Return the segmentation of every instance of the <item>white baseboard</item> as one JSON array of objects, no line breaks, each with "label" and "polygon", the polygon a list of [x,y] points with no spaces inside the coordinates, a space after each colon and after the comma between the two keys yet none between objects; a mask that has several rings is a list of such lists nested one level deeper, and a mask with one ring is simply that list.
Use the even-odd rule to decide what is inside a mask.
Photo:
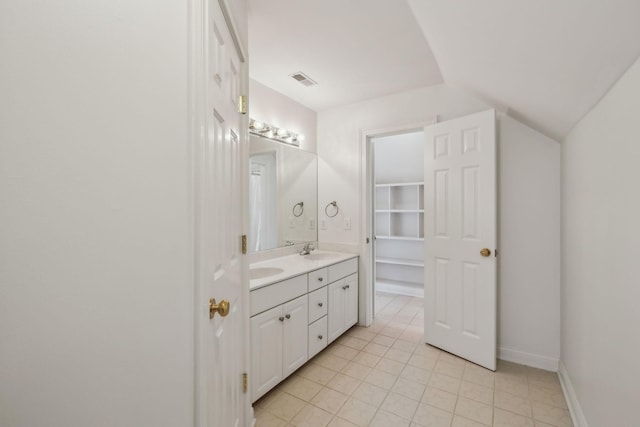
[{"label": "white baseboard", "polygon": [[533,367],[549,371],[556,372],[558,371],[558,367],[559,359],[532,353],[525,352],[507,347],[502,346],[498,348],[498,359]]},{"label": "white baseboard", "polygon": [[559,363],[559,372],[558,370],[561,386],[567,403],[574,427],[588,427],[588,425],[580,404],[572,384],[568,372],[561,360]]},{"label": "white baseboard", "polygon": [[396,282],[387,280],[383,280],[377,279],[375,286],[376,291],[384,292],[415,297],[424,298],[424,287],[417,287],[409,285],[404,285],[400,282]]}]

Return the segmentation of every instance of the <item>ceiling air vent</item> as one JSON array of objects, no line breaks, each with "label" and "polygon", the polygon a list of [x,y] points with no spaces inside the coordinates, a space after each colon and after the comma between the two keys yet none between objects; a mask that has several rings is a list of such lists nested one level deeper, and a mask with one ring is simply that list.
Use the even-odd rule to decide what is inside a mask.
[{"label": "ceiling air vent", "polygon": [[317,85],[317,82],[316,82],[303,73],[301,72],[297,72],[295,73],[290,75],[290,78],[291,77],[305,86],[310,86]]}]

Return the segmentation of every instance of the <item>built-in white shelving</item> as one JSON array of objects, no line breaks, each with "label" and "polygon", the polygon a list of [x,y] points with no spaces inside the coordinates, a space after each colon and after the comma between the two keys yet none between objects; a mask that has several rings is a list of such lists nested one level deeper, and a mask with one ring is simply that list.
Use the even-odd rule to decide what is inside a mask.
[{"label": "built-in white shelving", "polygon": [[376,253],[376,286],[378,290],[416,296],[423,296],[424,248],[423,244],[424,236],[424,184],[420,182],[405,182],[401,183],[392,183],[376,184],[375,205]]}]

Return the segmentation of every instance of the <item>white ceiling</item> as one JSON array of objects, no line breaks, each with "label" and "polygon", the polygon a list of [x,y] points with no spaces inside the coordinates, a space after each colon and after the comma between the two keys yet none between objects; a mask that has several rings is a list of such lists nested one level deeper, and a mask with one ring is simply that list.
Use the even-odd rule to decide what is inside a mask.
[{"label": "white ceiling", "polygon": [[[634,0],[374,0],[249,0],[249,48],[251,77],[316,111],[414,88],[445,82],[463,88],[525,123],[560,141],[578,120],[595,104],[640,55],[640,0]],[[302,70],[320,85],[307,88],[290,78],[289,74]]]}]

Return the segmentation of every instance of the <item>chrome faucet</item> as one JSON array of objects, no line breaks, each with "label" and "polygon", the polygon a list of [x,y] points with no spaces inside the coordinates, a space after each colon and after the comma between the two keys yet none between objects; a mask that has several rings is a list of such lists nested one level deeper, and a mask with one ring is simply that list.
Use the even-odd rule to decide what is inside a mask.
[{"label": "chrome faucet", "polygon": [[314,249],[311,245],[311,243],[306,243],[300,253],[300,255],[304,256],[305,255],[309,255],[312,250],[314,250]]}]

